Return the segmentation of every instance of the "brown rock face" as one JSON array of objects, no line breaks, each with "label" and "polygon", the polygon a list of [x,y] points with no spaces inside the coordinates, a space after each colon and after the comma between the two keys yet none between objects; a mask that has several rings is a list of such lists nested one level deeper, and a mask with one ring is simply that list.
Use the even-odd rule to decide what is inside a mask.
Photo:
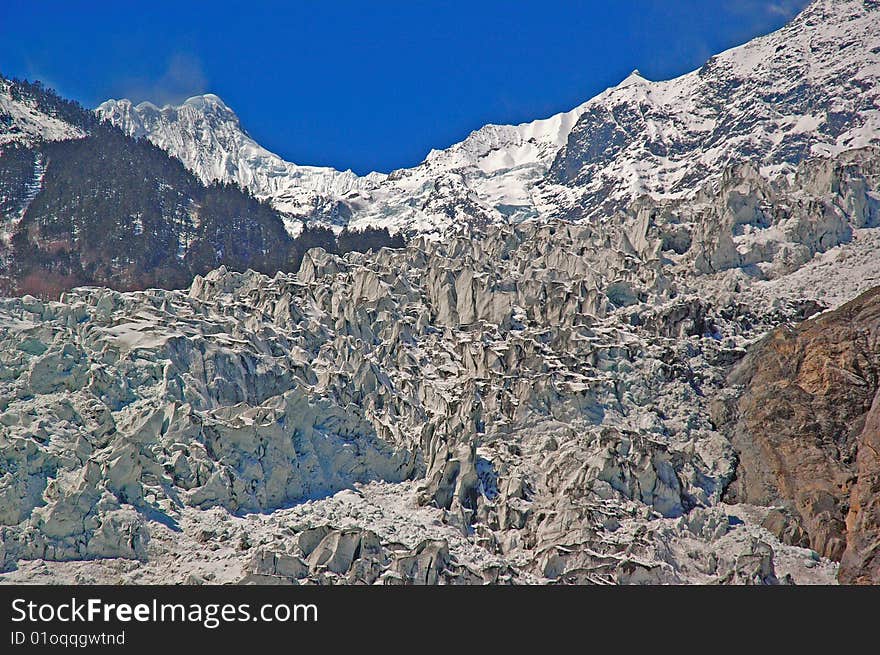
[{"label": "brown rock face", "polygon": [[731,439],[740,456],[737,476],[726,492],[727,501],[786,506],[799,514],[811,547],[822,555],[842,561],[841,582],[880,582],[880,408],[877,392],[880,379],[880,286],[835,311],[793,327],[781,327],[756,346],[731,374],[730,383],[745,386],[732,413]]},{"label": "brown rock face", "polygon": [[857,459],[857,480],[851,491],[850,510],[846,520],[848,541],[842,560],[839,577],[842,581],[865,584],[880,584],[880,391],[875,398],[861,435]]}]

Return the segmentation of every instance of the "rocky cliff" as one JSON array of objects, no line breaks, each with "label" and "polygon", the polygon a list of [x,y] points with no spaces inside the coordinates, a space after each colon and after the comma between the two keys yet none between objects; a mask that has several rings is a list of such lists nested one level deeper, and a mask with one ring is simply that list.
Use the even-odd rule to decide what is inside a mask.
[{"label": "rocky cliff", "polygon": [[876,399],[880,378],[880,289],[874,289],[836,310],[794,327],[780,327],[757,346],[732,373],[731,383],[745,387],[736,404],[732,442],[739,455],[736,480],[727,490],[727,500],[765,505],[782,504],[789,506],[794,520],[801,524],[813,549],[833,559],[842,560],[841,581],[880,581],[875,551],[878,529],[876,510],[877,446],[878,442]]}]

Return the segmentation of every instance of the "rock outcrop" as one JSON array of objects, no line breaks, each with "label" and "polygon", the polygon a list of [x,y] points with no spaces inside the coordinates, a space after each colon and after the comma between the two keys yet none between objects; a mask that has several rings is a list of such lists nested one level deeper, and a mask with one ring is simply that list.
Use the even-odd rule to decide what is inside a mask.
[{"label": "rock outcrop", "polygon": [[846,524],[847,528],[847,546],[842,557],[840,579],[845,582],[872,584],[880,584],[880,514],[880,393],[878,393],[866,418],[858,443],[858,452],[856,458],[856,479],[852,487]]},{"label": "rock outcrop", "polygon": [[[736,405],[736,418],[732,426],[732,442],[739,455],[736,479],[727,490],[727,499],[762,505],[786,504],[799,517],[812,548],[827,557],[843,561],[841,581],[879,581],[875,547],[879,533],[876,513],[877,491],[877,392],[880,387],[880,289],[874,289],[836,310],[793,327],[783,327],[772,333],[741,362],[731,375],[731,383],[744,386]],[[773,521],[776,531],[798,541],[800,527],[778,518]]]}]

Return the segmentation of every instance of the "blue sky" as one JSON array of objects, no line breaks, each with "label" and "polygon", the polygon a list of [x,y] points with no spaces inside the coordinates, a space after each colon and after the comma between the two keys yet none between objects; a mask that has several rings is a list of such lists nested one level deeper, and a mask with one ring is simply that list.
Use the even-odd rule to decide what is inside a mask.
[{"label": "blue sky", "polygon": [[612,0],[578,2],[495,0],[408,2],[287,1],[138,2],[1,0],[0,5],[0,73],[40,80],[91,108],[110,97],[175,103],[197,93],[214,92],[236,111],[246,129],[260,143],[295,163],[351,168],[359,173],[410,166],[420,162],[431,147],[446,147],[486,123],[519,123],[569,109],[618,82],[636,67],[648,79],[667,79],[696,68],[713,54],[780,27],[808,3],[804,0]]}]

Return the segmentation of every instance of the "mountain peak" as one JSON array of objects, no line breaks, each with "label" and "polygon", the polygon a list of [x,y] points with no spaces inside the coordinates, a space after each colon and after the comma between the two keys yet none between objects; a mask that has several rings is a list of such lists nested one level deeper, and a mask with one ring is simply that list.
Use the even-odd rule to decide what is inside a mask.
[{"label": "mountain peak", "polygon": [[156,113],[162,112],[169,113],[175,113],[184,108],[190,108],[202,112],[217,112],[232,117],[236,117],[234,112],[218,95],[211,93],[207,93],[189,97],[179,104],[166,103],[160,106],[146,99],[136,104],[128,98],[110,99],[100,104],[96,109],[97,114],[104,115],[120,111],[127,113],[134,111],[139,114]]},{"label": "mountain peak", "polygon": [[640,71],[636,68],[625,78],[616,86],[619,88],[624,87],[633,84],[643,84],[649,81],[640,73]]},{"label": "mountain peak", "polygon": [[233,110],[218,96],[212,93],[206,93],[187,98],[178,108],[185,106],[196,108],[200,110],[218,110],[229,113],[234,115]]},{"label": "mountain peak", "polygon": [[[329,167],[301,166],[287,161],[259,145],[246,131],[234,111],[216,94],[208,93],[190,97],[178,105],[166,105],[161,108],[145,101],[135,106],[128,100],[109,100],[95,109],[99,117],[116,125],[130,136],[145,137],[177,158],[204,183],[209,184],[216,181],[233,182],[255,194],[259,198],[272,200],[275,207],[286,214],[299,216],[308,214],[325,205],[325,196],[339,197],[355,189],[371,187],[376,183],[377,175],[361,178],[350,171],[339,171]],[[292,221],[287,225],[293,234],[301,227],[300,222]],[[327,212],[335,212],[333,203],[329,201]]]},{"label": "mountain peak", "polygon": [[646,194],[656,199],[680,199],[695,193],[700,186],[715,184],[729,165],[752,161],[764,175],[773,176],[812,156],[835,156],[843,151],[880,144],[880,2],[816,0],[783,28],[713,56],[698,70],[670,80],[648,82],[636,70],[617,86],[593,99],[558,155],[540,192],[550,199],[563,199],[554,209],[563,215],[575,208],[581,217],[600,216],[623,209],[636,197]]}]

